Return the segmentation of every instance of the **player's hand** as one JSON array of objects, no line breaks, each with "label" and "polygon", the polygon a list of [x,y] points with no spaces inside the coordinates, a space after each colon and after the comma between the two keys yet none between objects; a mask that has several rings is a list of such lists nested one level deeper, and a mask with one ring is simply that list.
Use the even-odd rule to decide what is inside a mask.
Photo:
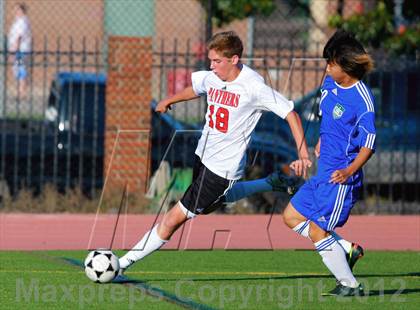
[{"label": "player's hand", "polygon": [[321,157],[320,156],[320,146],[321,140],[319,139],[314,149],[314,153],[317,158]]},{"label": "player's hand", "polygon": [[307,158],[302,158],[304,159],[299,159],[292,162],[289,166],[294,172],[297,176],[301,176],[304,178],[308,177],[307,176],[307,169],[311,167],[312,166],[312,162]]},{"label": "player's hand", "polygon": [[161,113],[166,113],[169,108],[170,110],[170,105],[168,101],[164,100],[163,100],[159,102],[155,109],[156,112]]},{"label": "player's hand", "polygon": [[314,152],[315,155],[318,159],[320,156],[320,151],[319,147],[315,147]]},{"label": "player's hand", "polygon": [[334,171],[331,175],[330,181],[328,182],[338,184],[336,183],[342,184],[346,182],[347,180],[351,175],[347,168],[343,169]]}]

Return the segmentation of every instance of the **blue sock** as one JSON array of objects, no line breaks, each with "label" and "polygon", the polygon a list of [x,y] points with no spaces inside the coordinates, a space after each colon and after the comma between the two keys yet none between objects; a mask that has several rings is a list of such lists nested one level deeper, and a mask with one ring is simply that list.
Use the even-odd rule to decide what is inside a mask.
[{"label": "blue sock", "polygon": [[234,185],[225,195],[226,202],[229,203],[234,202],[251,195],[257,193],[261,192],[272,191],[272,186],[266,181],[266,177],[262,179],[260,179],[249,181],[244,181],[235,183]]}]

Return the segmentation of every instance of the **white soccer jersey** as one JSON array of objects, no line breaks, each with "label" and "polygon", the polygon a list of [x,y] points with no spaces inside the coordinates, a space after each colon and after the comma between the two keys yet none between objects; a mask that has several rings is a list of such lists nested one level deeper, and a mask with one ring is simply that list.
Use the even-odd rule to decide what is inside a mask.
[{"label": "white soccer jersey", "polygon": [[192,74],[192,84],[194,92],[198,95],[207,95],[207,103],[206,122],[195,153],[200,157],[203,164],[214,173],[226,179],[236,180],[242,177],[246,162],[246,149],[250,141],[251,134],[261,116],[263,111],[272,111],[282,118],[286,117],[289,112],[293,110],[293,102],[288,100],[282,95],[265,84],[263,77],[247,66],[242,64],[242,69],[236,79],[231,82],[224,82],[211,71],[199,71]]},{"label": "white soccer jersey", "polygon": [[11,27],[9,33],[9,48],[16,44],[19,37],[21,38],[19,45],[17,47],[17,51],[24,52],[31,52],[31,28],[29,20],[27,16],[23,16],[16,18]]}]

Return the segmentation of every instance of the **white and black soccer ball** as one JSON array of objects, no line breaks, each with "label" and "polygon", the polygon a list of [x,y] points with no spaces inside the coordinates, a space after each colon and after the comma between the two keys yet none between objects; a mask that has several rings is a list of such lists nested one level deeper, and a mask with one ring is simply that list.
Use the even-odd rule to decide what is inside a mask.
[{"label": "white and black soccer ball", "polygon": [[85,268],[85,272],[88,278],[93,281],[97,283],[106,283],[110,282],[118,275],[119,269],[119,261],[117,256],[110,250],[99,249],[90,252],[87,256],[84,263]]}]

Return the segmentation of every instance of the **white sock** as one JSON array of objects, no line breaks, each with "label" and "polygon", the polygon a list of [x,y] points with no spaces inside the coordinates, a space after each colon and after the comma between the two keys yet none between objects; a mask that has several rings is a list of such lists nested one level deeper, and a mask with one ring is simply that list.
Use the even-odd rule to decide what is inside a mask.
[{"label": "white sock", "polygon": [[261,192],[272,191],[272,186],[266,181],[266,177],[262,179],[260,179],[249,181],[244,181],[235,183],[234,185],[225,195],[226,202],[229,203],[234,202],[251,195],[257,193]]},{"label": "white sock", "polygon": [[336,232],[332,231],[331,234],[335,239],[341,245],[343,249],[346,253],[350,253],[351,247],[352,247],[352,243],[344,239],[339,235]]},{"label": "white sock", "polygon": [[293,228],[294,231],[306,238],[309,238],[309,230],[310,224],[309,226],[310,221],[308,220],[300,223]]},{"label": "white sock", "polygon": [[354,288],[358,286],[359,284],[352,273],[350,269],[345,256],[345,252],[335,239],[335,238],[331,235],[315,243],[314,244],[317,250],[321,256],[323,261],[326,266],[336,278],[342,285],[349,286]]},{"label": "white sock", "polygon": [[169,241],[167,240],[163,240],[158,236],[157,231],[157,224],[152,230],[147,232],[139,242],[128,252],[124,256],[119,259],[120,268],[126,269],[127,268],[137,261],[142,259],[146,256],[157,250]]}]

